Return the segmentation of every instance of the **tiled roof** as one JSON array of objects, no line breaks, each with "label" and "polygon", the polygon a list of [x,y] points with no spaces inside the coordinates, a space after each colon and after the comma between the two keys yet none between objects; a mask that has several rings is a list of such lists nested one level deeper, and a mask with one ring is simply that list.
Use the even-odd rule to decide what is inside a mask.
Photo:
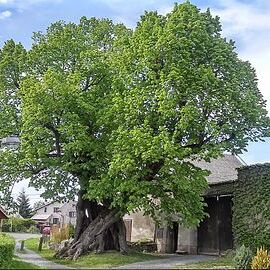
[{"label": "tiled roof", "polygon": [[196,161],[192,162],[194,165],[199,167],[203,169],[209,170],[211,173],[207,178],[209,184],[215,184],[225,182],[235,181],[237,178],[237,168],[244,166],[245,164],[242,163],[239,158],[234,155],[229,154],[225,154],[223,157],[216,159],[212,159],[211,162],[200,161]]}]

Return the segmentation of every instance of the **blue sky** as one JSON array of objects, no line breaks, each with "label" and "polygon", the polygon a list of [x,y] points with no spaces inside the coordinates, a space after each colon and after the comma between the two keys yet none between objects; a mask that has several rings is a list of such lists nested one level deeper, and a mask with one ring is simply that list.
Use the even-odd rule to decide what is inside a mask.
[{"label": "blue sky", "polygon": [[[116,22],[122,22],[130,27],[134,27],[140,16],[146,10],[156,10],[160,13],[164,14],[168,12],[172,9],[174,2],[181,2],[183,1],[156,0],[75,0],[0,0],[0,46],[2,46],[4,41],[11,38],[22,43],[29,49],[31,45],[31,36],[34,31],[44,31],[50,23],[59,20],[78,22],[81,16],[94,17],[106,17],[110,18]],[[249,60],[256,69],[259,82],[259,87],[265,98],[268,101],[267,108],[270,113],[270,35],[270,0],[194,0],[190,2],[204,10],[209,6],[213,14],[220,16],[223,27],[223,35],[236,41],[237,50],[241,58],[245,60]],[[248,152],[240,155],[247,164],[251,164],[261,162],[270,162],[270,139],[267,139],[265,143],[252,143],[248,148]]]}]

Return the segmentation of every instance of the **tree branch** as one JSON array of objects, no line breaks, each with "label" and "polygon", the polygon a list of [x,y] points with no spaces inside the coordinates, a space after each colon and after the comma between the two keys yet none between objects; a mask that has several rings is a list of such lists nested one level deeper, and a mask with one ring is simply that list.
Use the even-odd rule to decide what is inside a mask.
[{"label": "tree branch", "polygon": [[59,157],[61,156],[61,151],[60,138],[60,134],[59,132],[53,125],[49,124],[44,124],[44,127],[50,130],[54,134],[55,142],[56,153],[54,154],[49,154],[50,156]]}]

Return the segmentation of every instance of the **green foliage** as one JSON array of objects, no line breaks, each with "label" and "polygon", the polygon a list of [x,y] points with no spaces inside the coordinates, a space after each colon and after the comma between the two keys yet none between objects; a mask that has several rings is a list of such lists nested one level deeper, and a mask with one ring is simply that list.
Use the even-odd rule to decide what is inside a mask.
[{"label": "green foliage", "polygon": [[3,221],[3,225],[2,230],[5,232],[28,232],[28,230],[36,225],[36,222],[30,219],[25,219],[12,217],[12,218],[4,220]]},{"label": "green foliage", "polygon": [[213,18],[209,12],[201,13],[199,9],[189,3],[179,4],[166,16],[159,15],[155,12],[146,12],[139,22],[122,54],[116,56],[120,75],[113,85],[113,102],[110,120],[117,127],[112,133],[107,147],[112,155],[108,169],[99,180],[89,182],[89,198],[112,199],[112,205],[125,211],[139,209],[159,220],[161,211],[169,219],[172,214],[178,214],[181,223],[196,224],[203,216],[203,207],[200,195],[206,187],[206,172],[196,167],[190,162],[194,159],[203,159],[208,161],[221,155],[225,151],[240,153],[250,140],[257,140],[270,128],[264,101],[257,87],[255,72],[248,63],[238,59],[233,43],[221,37],[221,28],[217,18]]},{"label": "green foliage", "polygon": [[257,249],[257,253],[256,254],[252,259],[251,265],[251,269],[255,270],[256,269],[270,269],[270,255],[267,250],[263,249],[265,248],[259,248],[261,249]]},{"label": "green foliage", "polygon": [[69,226],[69,236],[70,238],[74,238],[75,232],[75,226],[71,224],[69,224],[68,228]]},{"label": "green foliage", "polygon": [[45,268],[41,268],[36,265],[22,261],[18,259],[14,258],[13,259],[9,264],[9,265],[6,266],[2,268],[1,266],[0,269],[36,269],[34,270],[39,269],[43,269]]},{"label": "green foliage", "polygon": [[25,192],[24,188],[21,193],[20,191],[18,198],[17,199],[18,211],[20,215],[24,218],[28,218],[32,216],[31,215],[32,210],[30,204],[29,198],[28,197],[25,193]]},{"label": "green foliage", "polygon": [[[0,63],[0,72],[3,77],[0,100],[8,109],[1,111],[3,119],[0,125],[0,135],[20,134],[21,145],[16,149],[1,149],[0,157],[1,190],[9,190],[10,184],[24,177],[30,179],[30,185],[47,190],[44,195],[48,198],[71,197],[78,186],[89,199],[104,203],[109,207],[118,209],[120,215],[140,209],[159,221],[162,211],[168,220],[177,213],[180,222],[189,225],[197,224],[204,217],[202,195],[207,185],[206,180],[207,172],[193,165],[192,160],[217,158],[225,151],[240,153],[246,146],[249,140],[255,141],[265,136],[269,130],[269,120],[262,96],[258,89],[255,72],[248,62],[241,61],[237,56],[233,43],[221,37],[221,28],[218,18],[212,17],[209,11],[203,13],[191,3],[175,4],[174,10],[165,16],[150,12],[144,13],[133,32],[121,24],[113,24],[109,19],[82,18],[79,24],[59,22],[52,24],[45,33],[34,33],[32,48],[26,53],[20,44],[10,41],[5,44],[1,52]],[[16,105],[9,105],[7,92],[10,88]],[[11,68],[18,79],[11,80],[8,72]],[[11,126],[4,124],[10,116],[9,111],[13,113]]]},{"label": "green foliage", "polygon": [[0,234],[0,268],[4,268],[8,266],[11,262],[14,255],[15,244],[15,240],[11,237],[5,234]]},{"label": "green foliage", "polygon": [[40,233],[40,231],[37,227],[36,225],[32,225],[25,231],[28,233],[36,234]]},{"label": "green foliage", "polygon": [[[7,40],[0,52],[0,139],[8,136],[20,134],[21,130],[20,100],[18,96],[18,91],[26,70],[27,62],[27,53],[21,43],[17,44],[12,40]],[[0,201],[6,205],[11,205],[13,203],[10,194],[16,181],[22,180],[23,178],[21,174],[21,168],[19,164],[20,154],[15,148],[9,149],[9,150],[1,144],[0,159],[0,173],[1,177],[0,192]]]},{"label": "green foliage", "polygon": [[243,245],[241,247],[236,250],[236,253],[233,259],[234,264],[237,270],[238,269],[250,269],[250,266],[253,255],[252,251],[250,248]]},{"label": "green foliage", "polygon": [[235,240],[237,246],[244,245],[251,247],[255,253],[257,248],[263,246],[268,249],[270,249],[270,232],[269,228],[270,218],[269,214],[270,204],[269,196],[270,192],[270,168],[269,164],[253,165],[254,166],[245,167],[239,170],[238,179],[236,183],[234,194],[233,219],[233,228]]}]

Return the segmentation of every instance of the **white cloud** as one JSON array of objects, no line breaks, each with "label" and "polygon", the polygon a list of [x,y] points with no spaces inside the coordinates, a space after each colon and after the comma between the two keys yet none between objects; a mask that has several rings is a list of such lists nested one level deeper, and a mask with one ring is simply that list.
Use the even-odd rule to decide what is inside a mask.
[{"label": "white cloud", "polygon": [[12,12],[8,10],[1,12],[0,13],[0,20],[3,20],[11,16],[12,14]]},{"label": "white cloud", "polygon": [[0,0],[0,4],[9,4],[13,2],[13,0]]},{"label": "white cloud", "polygon": [[[236,46],[240,57],[244,60],[248,60],[256,70],[259,88],[264,97],[267,101],[267,108],[270,115],[270,49],[269,45],[270,41],[270,0],[254,0],[247,3],[240,2],[240,0],[219,0],[217,3],[221,6],[211,11],[213,13],[219,16],[223,27],[223,35],[236,40]],[[250,143],[247,152],[240,156],[249,164],[261,162],[269,162],[269,155],[270,141],[269,139],[264,142]]]},{"label": "white cloud", "polygon": [[270,29],[270,1],[266,0],[258,0],[250,1],[247,3],[240,2],[239,0],[219,0],[218,3],[221,8],[212,9],[212,13],[219,16],[223,27],[223,35],[230,38],[237,40],[236,46],[240,57],[244,60],[248,60],[256,70],[259,88],[267,101],[267,108],[270,113],[270,56],[270,49],[269,45],[270,41],[270,37],[269,33]]},{"label": "white cloud", "polygon": [[172,5],[162,5],[164,6],[159,6],[161,7],[157,8],[158,13],[164,15],[165,15],[172,11],[173,7]]},{"label": "white cloud", "polygon": [[251,31],[264,30],[270,29],[270,20],[269,16],[270,10],[267,8],[263,9],[254,1],[250,1],[249,4],[240,2],[236,0],[220,0],[221,8],[215,9],[211,11],[221,17],[222,21],[226,26],[225,31],[230,30],[230,34],[242,34],[247,31]]}]

